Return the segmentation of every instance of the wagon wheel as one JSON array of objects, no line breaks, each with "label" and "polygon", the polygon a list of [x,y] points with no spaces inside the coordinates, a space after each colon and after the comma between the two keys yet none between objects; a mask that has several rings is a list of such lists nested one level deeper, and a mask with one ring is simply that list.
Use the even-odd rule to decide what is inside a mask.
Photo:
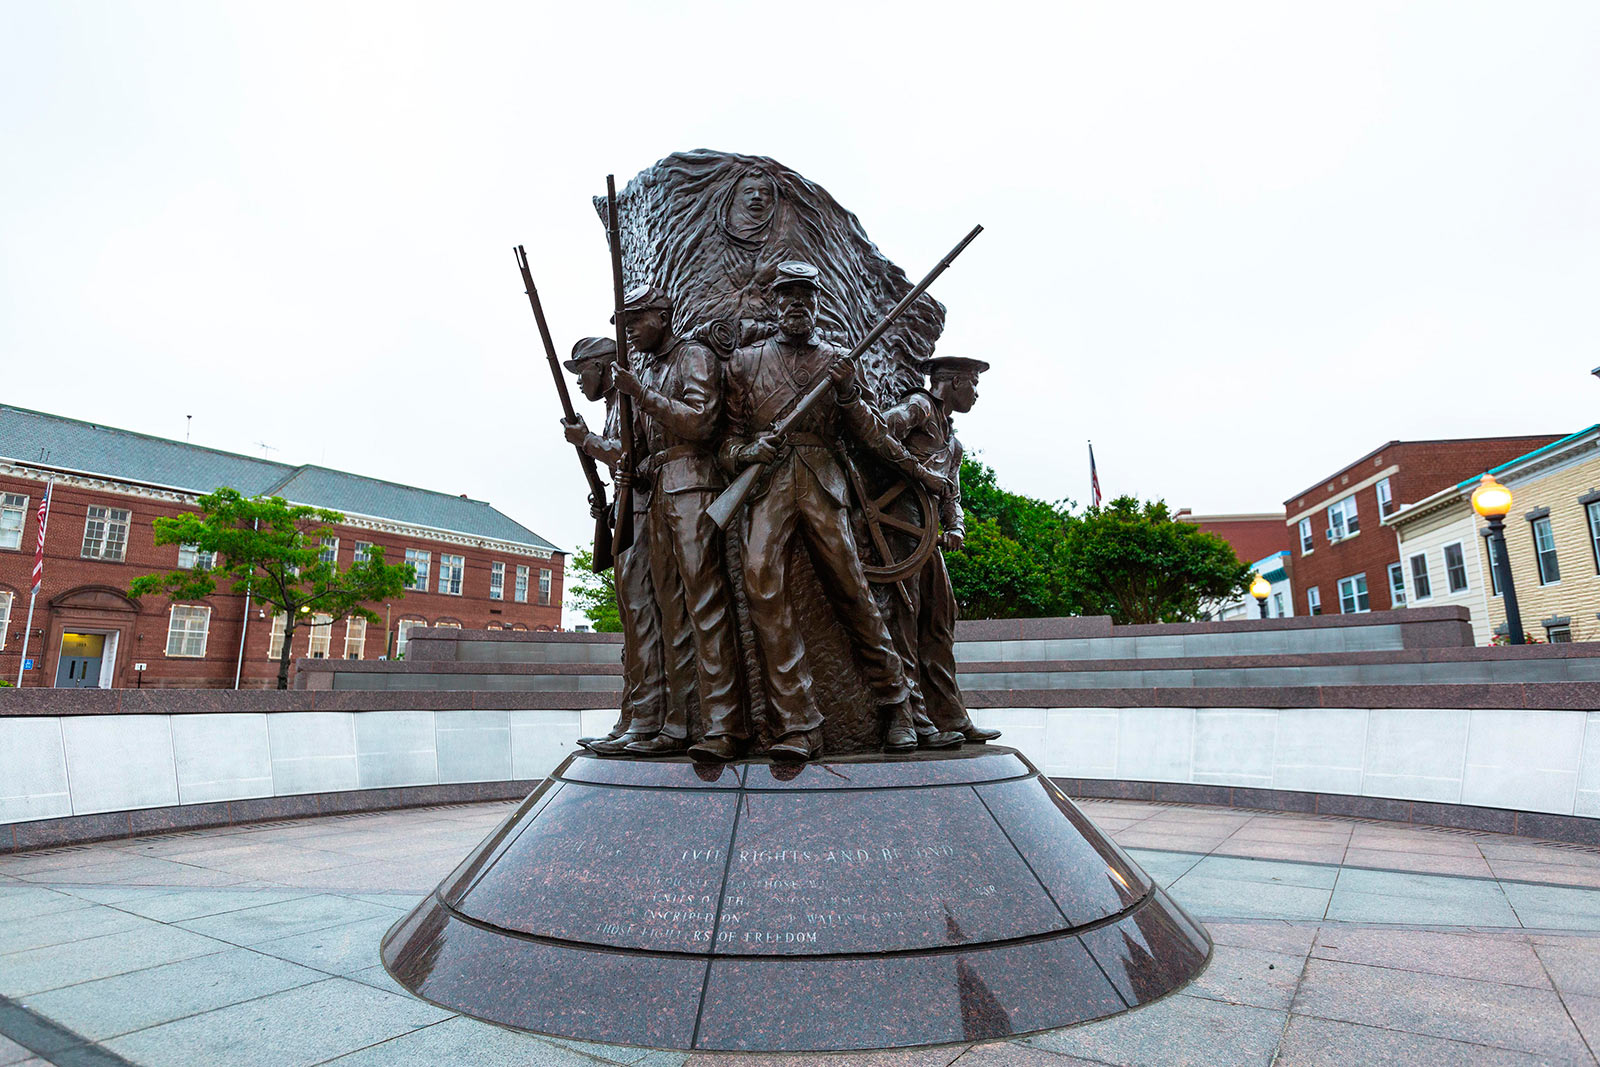
[{"label": "wagon wheel", "polygon": [[[857,499],[863,510],[870,543],[863,555],[863,569],[869,581],[879,584],[890,584],[902,581],[919,571],[935,550],[938,536],[937,513],[929,493],[922,485],[895,475],[880,492],[872,492],[867,488],[854,464],[847,464]],[[902,498],[908,491],[917,516],[908,518]],[[896,542],[904,543],[909,537],[913,545],[909,551],[897,551]],[[901,501],[901,509],[890,510],[897,500]]]}]

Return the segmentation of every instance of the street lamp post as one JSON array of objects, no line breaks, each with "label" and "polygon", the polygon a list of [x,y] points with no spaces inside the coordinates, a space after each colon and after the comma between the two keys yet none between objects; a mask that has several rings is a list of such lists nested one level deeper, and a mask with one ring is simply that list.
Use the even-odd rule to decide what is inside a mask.
[{"label": "street lamp post", "polygon": [[1266,603],[1271,591],[1271,584],[1258,572],[1255,576],[1250,587],[1250,593],[1257,600],[1260,618],[1264,619],[1268,617]]},{"label": "street lamp post", "polygon": [[1506,616],[1509,644],[1524,645],[1525,639],[1515,592],[1504,533],[1504,519],[1511,509],[1513,495],[1490,474],[1485,473],[1471,500],[1474,511],[1489,523],[1485,535],[1489,543],[1490,563],[1498,580]]}]

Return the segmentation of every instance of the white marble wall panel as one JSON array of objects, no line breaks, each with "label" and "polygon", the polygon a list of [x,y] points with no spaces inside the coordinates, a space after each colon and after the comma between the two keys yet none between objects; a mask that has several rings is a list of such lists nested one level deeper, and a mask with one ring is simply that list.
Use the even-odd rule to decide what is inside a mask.
[{"label": "white marble wall panel", "polygon": [[[585,709],[579,712],[579,737],[602,737],[608,734],[618,717],[619,709]],[[551,714],[543,711],[533,714]]]},{"label": "white marble wall panel", "polygon": [[1127,780],[1184,782],[1192,781],[1195,709],[1190,708],[1121,708],[1118,715],[1117,767],[1116,777]]},{"label": "white marble wall panel", "polygon": [[1460,803],[1469,717],[1466,710],[1408,709],[1374,709],[1370,711],[1362,790],[1364,795],[1453,803]]},{"label": "white marble wall panel", "polygon": [[1587,713],[1578,710],[1471,710],[1461,802],[1466,804],[1568,814],[1574,810]]},{"label": "white marble wall panel", "polygon": [[1116,709],[1094,708],[1047,709],[1042,763],[1038,764],[1047,775],[1066,777],[1111,778],[1117,774],[1118,714]]},{"label": "white marble wall panel", "polygon": [[1600,818],[1600,712],[1585,712],[1586,725],[1580,751],[1580,761],[1574,809],[1574,814]]},{"label": "white marble wall panel", "polygon": [[511,778],[511,749],[510,712],[503,710],[453,710],[435,712],[439,778],[441,782],[455,783],[506,780]]},{"label": "white marble wall panel", "polygon": [[1047,713],[1045,709],[1016,708],[969,708],[969,714],[975,725],[1002,731],[1002,738],[996,743],[1017,749],[1037,766],[1043,767],[1046,761],[1046,733]]},{"label": "white marble wall panel", "polygon": [[1196,783],[1268,788],[1272,785],[1274,754],[1278,711],[1270,709],[1240,709],[1205,708],[1196,710],[1194,718],[1193,779]]},{"label": "white marble wall panel", "polygon": [[180,804],[193,804],[273,795],[273,780],[266,714],[196,714],[170,717]]},{"label": "white marble wall panel", "polygon": [[384,711],[380,712],[359,712],[354,714],[356,766],[359,788],[374,788],[434,784],[439,781],[435,736],[436,730],[435,711]]},{"label": "white marble wall panel", "polygon": [[0,823],[70,816],[72,812],[60,718],[0,718]]},{"label": "white marble wall panel", "polygon": [[511,759],[511,778],[516,779],[537,779],[547,777],[562,760],[575,751],[581,722],[581,714],[576,711],[514,710],[509,712]]},{"label": "white marble wall panel", "polygon": [[174,805],[179,802],[170,717],[159,715],[89,715],[62,719],[62,729],[74,815]]},{"label": "white marble wall panel", "polygon": [[1359,795],[1361,791],[1369,714],[1367,709],[1319,708],[1278,709],[1272,788]]},{"label": "white marble wall panel", "polygon": [[267,714],[274,795],[283,795],[356,789],[359,785],[355,741],[354,714],[346,712],[287,712]]}]

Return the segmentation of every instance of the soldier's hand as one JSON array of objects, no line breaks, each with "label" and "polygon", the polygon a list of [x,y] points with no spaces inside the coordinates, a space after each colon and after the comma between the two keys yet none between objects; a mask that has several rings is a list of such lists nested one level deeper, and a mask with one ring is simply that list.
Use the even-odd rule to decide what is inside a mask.
[{"label": "soldier's hand", "polygon": [[566,440],[572,445],[581,447],[589,435],[589,431],[584,420],[580,414],[574,421],[561,420]]},{"label": "soldier's hand", "polygon": [[917,463],[914,469],[916,478],[925,489],[936,495],[942,495],[947,487],[947,482],[943,475]]},{"label": "soldier's hand", "polygon": [[855,392],[854,380],[856,371],[853,363],[847,359],[841,358],[834,361],[828,368],[828,374],[834,384],[835,392],[840,399],[849,399]]},{"label": "soldier's hand", "polygon": [[643,390],[643,386],[636,374],[628,367],[620,363],[613,365],[613,379],[615,386],[620,392],[633,397],[638,397]]},{"label": "soldier's hand", "polygon": [[946,530],[940,536],[940,547],[946,551],[960,551],[964,544],[964,537],[961,531],[954,530]]},{"label": "soldier's hand", "polygon": [[753,442],[745,447],[741,458],[745,465],[758,464],[769,464],[775,460],[782,445],[782,439],[778,434],[762,434]]},{"label": "soldier's hand", "polygon": [[613,483],[615,488],[619,489],[631,487],[633,483],[632,478],[632,472],[625,466],[620,466],[613,472]]}]

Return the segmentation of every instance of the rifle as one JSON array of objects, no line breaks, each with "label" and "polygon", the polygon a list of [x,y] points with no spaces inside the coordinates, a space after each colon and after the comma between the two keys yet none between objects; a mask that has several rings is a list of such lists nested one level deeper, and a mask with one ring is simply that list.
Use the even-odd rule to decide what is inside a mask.
[{"label": "rifle", "polygon": [[[578,447],[578,456],[590,489],[589,500],[595,523],[592,569],[597,573],[610,569],[614,563],[611,527],[607,512],[606,487],[599,475],[594,459]],[[560,399],[566,422],[575,423],[577,419],[537,291],[531,275],[524,247],[520,245],[515,248],[516,258]]]},{"label": "rifle", "polygon": [[[616,359],[622,366],[630,366],[624,321],[624,294],[619,227],[614,175],[607,175],[608,222],[607,227],[611,258],[615,307],[614,318],[617,353]],[[625,478],[616,485],[616,523],[612,550],[618,554],[630,547],[634,539],[631,481]],[[619,406],[621,453],[617,469],[631,478],[635,452],[632,398],[618,389],[617,402]]]},{"label": "rifle", "polygon": [[[843,359],[853,362],[858,359],[950,265],[984,227],[976,225]],[[753,463],[746,466],[730,485],[707,509],[707,513],[719,529],[726,529],[734,514],[750,493],[761,472],[763,464]],[[829,374],[824,371],[787,415],[768,432],[775,436],[784,436],[819,403],[832,386]]]}]

